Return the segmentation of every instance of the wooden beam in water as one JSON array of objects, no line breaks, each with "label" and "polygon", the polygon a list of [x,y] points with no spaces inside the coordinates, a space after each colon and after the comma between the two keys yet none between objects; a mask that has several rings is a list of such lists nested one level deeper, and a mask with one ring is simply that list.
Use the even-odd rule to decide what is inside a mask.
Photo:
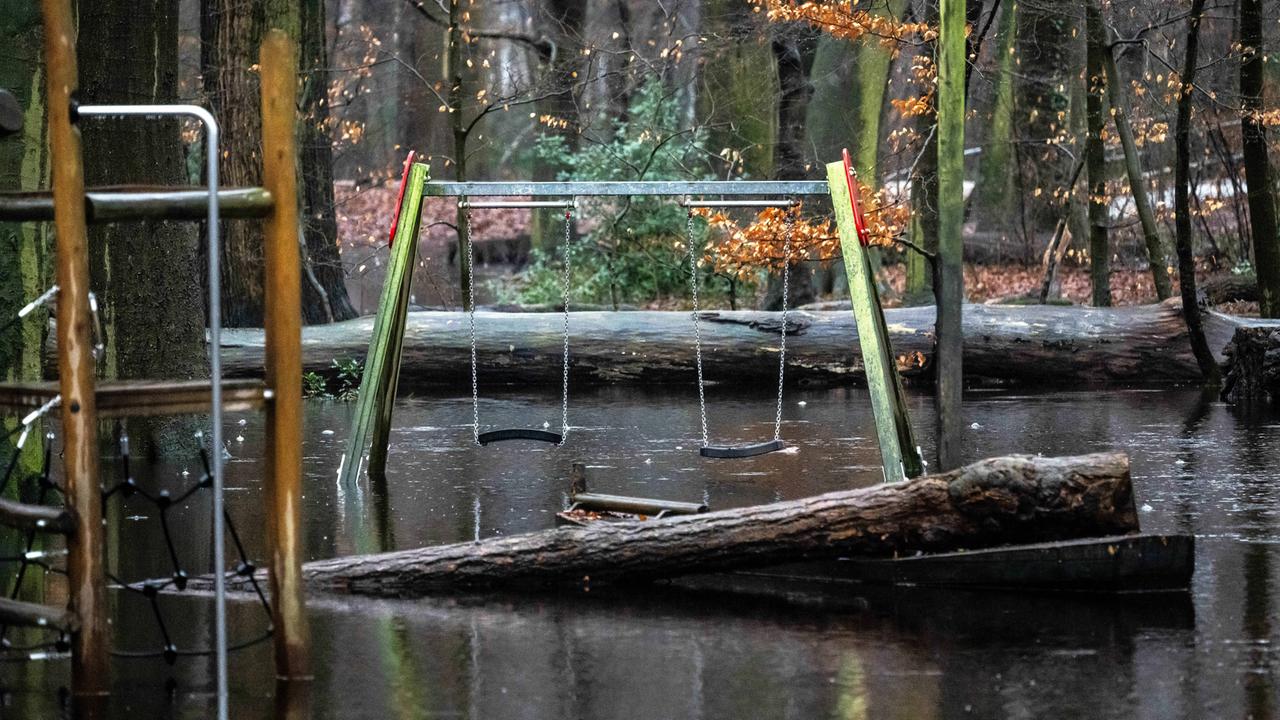
[{"label": "wooden beam in water", "polygon": [[896,482],[923,474],[923,464],[910,422],[901,380],[892,351],[882,308],[861,235],[861,222],[853,194],[857,189],[847,160],[826,165],[834,213],[840,235],[843,256],[850,289],[852,310],[857,324],[857,335],[871,399],[886,482]]},{"label": "wooden beam in water", "polygon": [[297,69],[296,46],[282,30],[268,31],[260,50],[264,185],[277,200],[265,226],[266,381],[275,396],[267,411],[267,529],[276,673],[283,680],[311,680],[309,631],[303,595],[301,569],[303,533],[301,514],[302,494],[301,274],[300,270],[295,101]]},{"label": "wooden beam in water", "polygon": [[356,406],[356,413],[339,474],[339,482],[345,487],[354,487],[358,479],[368,450],[368,472],[376,477],[384,474],[394,401],[398,385],[412,274],[414,268],[423,192],[428,176],[426,165],[409,162],[403,180],[402,201],[397,214],[397,222],[385,281],[366,356],[364,373]]},{"label": "wooden beam in water", "polygon": [[78,88],[78,72],[75,51],[75,25],[70,0],[43,0],[44,46],[48,116],[48,134],[51,156],[56,247],[56,277],[59,288],[56,334],[61,395],[63,399],[62,434],[66,500],[76,519],[76,531],[69,536],[67,565],[72,607],[78,616],[79,631],[72,635],[72,692],[77,695],[106,695],[110,687],[108,605],[105,591],[102,510],[99,473],[95,379],[91,315],[83,165],[80,134],[71,117],[72,100]]}]

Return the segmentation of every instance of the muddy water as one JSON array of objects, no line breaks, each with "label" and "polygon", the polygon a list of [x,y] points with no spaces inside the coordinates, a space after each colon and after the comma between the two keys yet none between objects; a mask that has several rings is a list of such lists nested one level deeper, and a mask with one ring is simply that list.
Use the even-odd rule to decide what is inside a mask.
[{"label": "muddy water", "polygon": [[[233,718],[270,718],[289,710],[324,718],[747,718],[1267,718],[1280,716],[1280,632],[1277,549],[1280,541],[1280,419],[1238,413],[1186,391],[971,395],[964,404],[968,458],[1015,452],[1066,454],[1120,448],[1131,452],[1143,530],[1197,535],[1197,570],[1191,594],[1154,599],[901,590],[782,602],[658,592],[645,595],[393,601],[321,597],[311,605],[317,676],[309,694],[290,705],[276,696],[268,644],[232,654]],[[470,404],[456,399],[406,397],[399,406],[387,485],[343,493],[334,480],[351,408],[315,401],[307,406],[305,537],[311,559],[546,529],[564,502],[570,463],[586,462],[594,490],[708,502],[724,508],[871,484],[880,481],[868,400],[860,389],[790,393],[784,409],[783,435],[798,451],[736,462],[699,459],[697,404],[689,395],[610,390],[574,398],[571,439],[563,450],[515,444],[476,449],[471,445]],[[212,667],[205,658],[181,659],[171,668],[161,660],[117,660],[109,718],[207,717],[212,706]],[[229,420],[228,504],[251,555],[261,558],[260,423],[253,415]],[[125,579],[164,575],[171,569],[154,509],[130,500],[110,507],[114,541],[109,563]],[[56,717],[68,672],[66,660],[0,664],[1,717]],[[769,396],[737,397],[722,387],[710,391],[712,437],[730,442],[763,439],[771,435],[773,411]],[[556,397],[510,394],[485,400],[479,411],[485,426],[559,424]],[[172,513],[176,551],[191,573],[209,567],[207,504],[199,495]],[[212,604],[205,597],[162,597],[161,609],[180,648],[208,647]],[[116,594],[115,643],[125,651],[156,650],[161,640],[146,600]],[[176,492],[199,472],[194,461],[136,468],[140,481]],[[261,607],[243,600],[231,606],[232,640],[251,639],[265,629]],[[915,418],[929,418],[930,399],[912,397]],[[928,423],[917,422],[923,446],[934,445]]]}]

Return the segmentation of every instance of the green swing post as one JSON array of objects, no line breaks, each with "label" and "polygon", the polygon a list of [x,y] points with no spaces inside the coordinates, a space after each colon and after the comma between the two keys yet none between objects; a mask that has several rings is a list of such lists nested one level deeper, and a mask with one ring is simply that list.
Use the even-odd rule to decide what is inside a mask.
[{"label": "green swing post", "polygon": [[351,433],[339,472],[339,481],[348,487],[357,480],[368,447],[368,473],[374,477],[384,475],[395,395],[398,385],[400,363],[410,296],[411,279],[416,260],[416,251],[424,186],[429,178],[426,164],[414,163],[412,153],[406,161],[406,170],[402,180],[400,203],[395,221],[387,273],[369,346]]},{"label": "green swing post", "polygon": [[878,293],[867,256],[865,231],[854,191],[856,186],[848,151],[844,150],[843,160],[826,165],[834,213],[837,223],[861,352],[871,399],[886,482],[896,482],[921,475],[925,469],[911,426],[900,375],[897,370]]}]

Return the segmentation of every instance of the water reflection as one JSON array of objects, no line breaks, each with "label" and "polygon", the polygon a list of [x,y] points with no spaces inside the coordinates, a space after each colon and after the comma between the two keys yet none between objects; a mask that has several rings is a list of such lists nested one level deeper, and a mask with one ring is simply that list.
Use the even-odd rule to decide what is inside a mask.
[{"label": "water reflection", "polygon": [[[729,717],[950,718],[1129,718],[1275,717],[1279,632],[1275,622],[1273,549],[1280,540],[1280,473],[1272,461],[1280,447],[1280,423],[1265,415],[1238,414],[1191,391],[1036,394],[978,393],[966,399],[967,459],[1011,452],[1066,454],[1121,447],[1130,450],[1143,528],[1153,532],[1188,531],[1197,534],[1198,569],[1192,594],[1156,599],[852,589],[834,594],[790,586],[785,594],[712,594],[671,586],[644,593],[394,601],[323,597],[311,603],[317,678],[308,693],[275,686],[269,645],[253,646],[232,656],[234,717],[402,718]],[[308,555],[313,558],[458,541],[546,528],[564,501],[571,463],[587,463],[593,488],[731,507],[877,483],[880,475],[869,406],[862,390],[793,392],[784,411],[783,435],[800,450],[741,462],[698,459],[697,398],[610,390],[575,397],[570,445],[563,450],[524,445],[472,447],[467,401],[418,397],[399,404],[387,479],[341,492],[332,473],[344,448],[348,406],[318,403],[307,405],[305,516]],[[213,707],[211,663],[199,657],[168,666],[160,660],[118,661],[107,718],[205,718]],[[228,465],[229,504],[252,555],[261,558],[260,425],[248,416]],[[135,507],[111,507],[111,565],[125,578],[165,575],[171,566],[151,518]],[[3,717],[52,717],[63,713],[56,690],[66,682],[66,663],[0,665]],[[739,443],[769,433],[770,395],[734,397],[723,387],[711,396],[714,436]],[[129,649],[154,649],[159,639],[145,600],[116,595],[116,644]],[[203,597],[164,598],[179,646],[208,646],[210,605]],[[193,568],[209,563],[207,508],[195,502],[181,510],[174,550]],[[483,418],[537,424],[545,397],[488,394]],[[251,638],[264,626],[260,606],[238,601],[229,612],[233,638]],[[154,490],[182,487],[181,462],[137,471]],[[929,398],[909,397],[916,418],[931,417]],[[932,447],[932,428],[920,422],[921,444]]]}]

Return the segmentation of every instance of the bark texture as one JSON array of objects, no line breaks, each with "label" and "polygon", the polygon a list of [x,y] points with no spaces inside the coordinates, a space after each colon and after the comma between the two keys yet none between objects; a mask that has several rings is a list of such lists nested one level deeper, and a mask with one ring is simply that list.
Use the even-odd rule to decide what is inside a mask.
[{"label": "bark texture", "polygon": [[1172,296],[1172,288],[1166,263],[1167,259],[1155,217],[1132,126],[1129,120],[1130,112],[1127,92],[1120,75],[1114,56],[1114,48],[1103,53],[1103,62],[1107,76],[1107,82],[1114,123],[1121,142],[1130,189],[1141,225],[1154,285],[1159,299],[1163,300]]},{"label": "bark texture", "polygon": [[[11,92],[23,112],[23,126],[20,132],[0,138],[0,188],[7,190],[33,190],[48,187],[49,174],[44,121],[45,110],[41,56],[41,23],[38,5],[20,0],[0,0],[0,36],[13,40],[0,55],[0,87]],[[7,323],[21,307],[44,291],[51,281],[44,268],[49,240],[48,225],[41,223],[0,223],[0,317]],[[45,312],[34,312],[24,321],[0,331],[0,380],[31,380],[40,378],[40,353],[46,329]],[[0,450],[9,447],[5,441],[0,441]]]},{"label": "bark texture", "polygon": [[1262,0],[1240,0],[1240,42],[1243,48],[1240,70],[1240,92],[1242,100],[1242,143],[1248,198],[1249,216],[1260,294],[1260,312],[1265,317],[1280,317],[1280,237],[1272,188],[1266,129],[1262,121],[1264,74],[1263,25]]},{"label": "bark texture", "polygon": [[1138,530],[1127,456],[1115,453],[1059,458],[1012,456],[984,460],[945,474],[795,500],[668,519],[594,524],[442,546],[310,562],[302,570],[311,590],[382,596],[410,596],[529,585],[591,586],[614,582],[633,582],[698,573],[767,566],[796,560],[856,556],[890,556],[1128,533]]},{"label": "bark texture", "polygon": [[1191,225],[1190,186],[1190,129],[1192,105],[1198,53],[1200,24],[1206,0],[1193,0],[1190,12],[1188,34],[1175,128],[1176,163],[1175,168],[1175,237],[1181,297],[1184,307],[1189,308],[1185,315],[1191,345],[1205,379],[1208,383],[1218,383],[1220,372],[1204,334],[1202,315],[1197,300],[1194,251]]},{"label": "bark texture", "polygon": [[326,28],[325,2],[321,0],[303,0],[300,4],[300,67],[302,74],[299,100],[301,107],[298,142],[301,168],[300,180],[302,229],[305,251],[304,268],[311,271],[303,280],[303,310],[306,323],[316,323],[350,319],[358,315],[348,296],[345,283],[346,277],[340,253],[335,209],[331,120],[328,103],[330,77]]},{"label": "bark texture", "polygon": [[1103,55],[1108,51],[1105,44],[1106,30],[1097,0],[1090,0],[1086,8],[1087,58],[1086,70],[1087,98],[1086,102],[1087,134],[1085,154],[1087,171],[1090,274],[1092,289],[1092,304],[1096,307],[1109,307],[1112,303],[1109,283],[1110,269],[1109,221],[1107,202],[1105,145],[1102,133],[1105,126],[1104,112],[1107,80],[1103,64]]},{"label": "bark texture", "polygon": [[[207,377],[200,233],[199,224],[167,221],[100,225],[89,228],[91,281],[101,308],[107,351],[104,370],[108,377],[124,379],[193,379]],[[172,103],[177,101],[178,35],[178,0],[142,3],[125,0],[97,0],[79,3],[81,29],[77,43],[80,60],[82,101],[89,103]],[[135,119],[92,119],[83,121],[85,174],[88,185],[137,183],[186,185],[186,160],[178,122]],[[130,433],[139,441],[134,450],[144,454],[189,452],[195,427],[190,417],[130,421]]]},{"label": "bark texture", "polygon": [[1221,395],[1224,401],[1235,403],[1275,402],[1280,399],[1280,329],[1274,327],[1238,328],[1226,352],[1225,375]]},{"label": "bark texture", "polygon": [[[300,43],[308,72],[303,79],[301,99],[303,114],[300,120],[300,200],[304,245],[299,248],[304,265],[304,315],[309,323],[354,317],[337,248],[332,189],[332,156],[328,135],[327,84],[323,3],[317,0],[292,3],[281,0],[202,0],[202,72],[205,92],[222,128],[222,182],[229,186],[261,185],[261,114],[256,66],[261,38],[268,29],[279,27]],[[224,324],[233,327],[260,326],[263,318],[263,240],[260,222],[228,222],[224,227],[222,269]]]},{"label": "bark texture", "polygon": [[[1158,305],[1105,309],[1053,306],[1007,306],[967,305],[964,310],[964,365],[966,381],[1061,386],[1195,382],[1201,376],[1187,341],[1180,305],[1176,299]],[[574,385],[600,383],[675,383],[694,388],[694,346],[690,318],[685,312],[574,312],[571,317],[571,380]],[[563,319],[558,313],[479,313],[477,323],[481,389],[512,383],[557,386],[560,381]],[[702,327],[706,379],[711,384],[777,380],[778,313],[751,311],[705,312]],[[795,312],[789,319],[787,380],[797,384],[845,385],[865,383],[854,321],[849,312]],[[459,388],[469,381],[470,354],[466,314],[454,312],[415,312],[408,315],[400,386],[404,389]],[[928,306],[885,310],[892,347],[907,380],[931,383],[934,311]],[[303,329],[304,369],[322,373],[332,370],[332,359],[364,358],[374,320],[367,318]],[[261,373],[262,331],[242,328],[224,333],[224,362],[229,372],[245,377]],[[1208,312],[1204,322],[1211,347],[1223,348],[1238,326],[1280,325]]]},{"label": "bark texture", "polygon": [[938,75],[937,104],[939,229],[935,289],[937,308],[935,374],[938,433],[938,459],[940,468],[949,469],[957,465],[963,443],[964,430],[961,423],[961,401],[963,382],[963,298],[964,294],[963,261],[963,197],[966,94],[965,90],[966,8],[962,0],[941,0],[937,57]]}]

